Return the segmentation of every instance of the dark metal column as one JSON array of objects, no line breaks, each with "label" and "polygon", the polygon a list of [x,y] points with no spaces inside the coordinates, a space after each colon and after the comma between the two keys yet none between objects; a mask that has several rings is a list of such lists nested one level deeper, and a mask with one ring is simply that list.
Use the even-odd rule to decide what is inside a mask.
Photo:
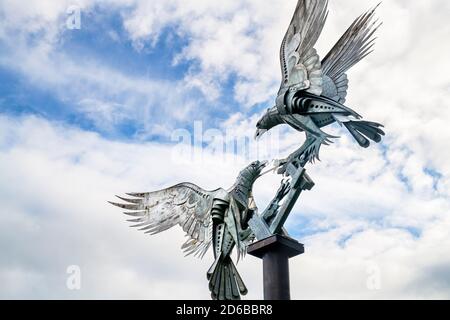
[{"label": "dark metal column", "polygon": [[275,251],[268,251],[263,257],[263,267],[264,289],[264,300],[290,300],[289,273],[289,263],[288,258],[285,254]]},{"label": "dark metal column", "polygon": [[302,244],[291,238],[278,234],[257,242],[250,245],[247,252],[250,254],[263,260],[263,275],[264,297],[265,300],[290,300],[289,264],[289,259],[300,254],[304,253],[304,248]]}]

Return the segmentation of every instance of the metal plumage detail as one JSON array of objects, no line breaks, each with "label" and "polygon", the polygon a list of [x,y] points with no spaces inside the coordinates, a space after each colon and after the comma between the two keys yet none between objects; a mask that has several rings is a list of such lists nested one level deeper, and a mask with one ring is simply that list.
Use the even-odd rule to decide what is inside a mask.
[{"label": "metal plumage detail", "polygon": [[327,17],[327,0],[312,1],[306,0],[302,0],[298,2],[292,19],[284,38],[280,50],[280,60],[282,76],[282,80],[280,92],[284,92],[288,90],[298,90],[303,89],[319,95],[322,90],[322,76],[320,59],[315,49],[313,48],[319,37]]},{"label": "metal plumage detail", "polygon": [[286,124],[298,131],[306,133],[307,138],[302,146],[288,157],[277,162],[281,168],[277,173],[285,173],[285,169],[288,162],[293,162],[302,167],[308,162],[313,162],[319,158],[319,151],[322,144],[330,144],[334,137],[324,132],[322,128],[337,122],[345,127],[358,144],[362,147],[367,148],[371,141],[380,143],[385,133],[381,129],[382,125],[374,122],[363,121],[361,116],[350,108],[344,105],[349,85],[349,81],[346,72],[352,67],[372,52],[375,39],[374,34],[381,24],[374,19],[376,7],[359,16],[350,26],[321,62],[314,46],[321,33],[328,14],[327,7],[329,1],[321,0],[299,0],[292,20],[281,46],[280,60],[283,78],[274,106],[267,110],[257,123],[255,137],[259,138],[266,132],[279,125]]},{"label": "metal plumage detail", "polygon": [[[322,69],[324,76],[329,77],[332,81],[337,91],[338,101],[345,104],[345,99],[348,87],[348,81],[346,72],[352,67],[371,53],[375,43],[375,39],[373,36],[382,23],[377,23],[377,21],[372,21],[375,15],[375,11],[379,4],[376,7],[363,14],[355,20],[339,40],[322,61]],[[323,93],[330,97],[329,91]]]},{"label": "metal plumage detail", "polygon": [[247,289],[238,273],[230,256],[235,246],[238,252],[238,260],[246,251],[248,245],[254,238],[253,233],[247,224],[249,217],[249,211],[253,210],[252,188],[255,181],[260,175],[262,169],[266,166],[268,162],[255,161],[242,170],[239,174],[234,185],[227,191],[221,188],[211,191],[205,190],[191,183],[181,183],[163,190],[145,193],[126,193],[133,198],[117,197],[126,203],[109,202],[113,205],[129,211],[123,213],[136,218],[126,220],[132,223],[132,227],[151,235],[158,233],[179,225],[186,234],[187,240],[180,246],[186,256],[191,255],[202,259],[212,244],[215,261],[207,273],[212,299],[229,300],[240,299],[240,294],[247,294]]}]

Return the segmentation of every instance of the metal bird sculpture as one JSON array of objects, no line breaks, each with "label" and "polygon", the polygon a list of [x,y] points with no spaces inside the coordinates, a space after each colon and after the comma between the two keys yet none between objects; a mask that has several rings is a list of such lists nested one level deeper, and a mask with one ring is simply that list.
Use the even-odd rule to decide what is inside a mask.
[{"label": "metal bird sculpture", "polygon": [[[299,131],[307,133],[305,143],[287,158],[279,161],[275,167],[279,173],[287,176],[266,209],[259,214],[252,195],[253,184],[260,177],[267,162],[255,161],[240,172],[234,185],[228,190],[220,188],[213,191],[207,191],[191,183],[182,183],[159,191],[143,193],[127,193],[128,197],[117,197],[126,203],[109,203],[127,210],[125,214],[134,217],[128,221],[146,233],[155,234],[177,225],[181,226],[188,238],[181,248],[187,254],[202,258],[212,245],[215,260],[207,272],[211,298],[221,300],[235,300],[246,294],[247,289],[230,256],[235,246],[238,252],[238,261],[252,241],[277,238],[279,234],[292,243],[283,225],[302,191],[311,189],[314,184],[303,168],[307,162],[319,159],[319,151],[322,144],[330,144],[335,137],[324,132],[320,129],[336,122],[345,127],[361,146],[367,148],[371,141],[380,142],[384,133],[381,124],[362,120],[359,114],[344,105],[348,87],[347,71],[370,53],[374,43],[373,34],[380,25],[373,21],[375,8],[358,17],[322,61],[314,48],[326,21],[328,0],[299,0],[292,20],[281,46],[280,59],[283,77],[274,108],[268,110],[258,122],[256,138],[277,125],[287,124]],[[273,283],[272,274],[264,272],[267,283]],[[281,251],[283,261],[287,262],[288,255]]]},{"label": "metal bird sculpture", "polygon": [[247,289],[230,256],[235,245],[238,250],[238,258],[246,252],[247,246],[255,237],[247,223],[256,209],[252,194],[252,188],[255,181],[261,174],[261,170],[266,166],[267,162],[255,161],[242,170],[236,180],[235,184],[227,191],[221,188],[213,191],[207,191],[191,183],[181,183],[163,190],[145,193],[128,193],[129,198],[119,197],[125,204],[109,202],[114,205],[130,211],[124,213],[135,218],[126,221],[134,223],[131,227],[136,227],[148,234],[156,234],[177,225],[181,226],[189,238],[182,246],[183,251],[188,255],[193,255],[202,258],[212,244],[215,261],[207,272],[207,277],[212,298],[222,300],[234,300],[247,293]]},{"label": "metal bird sculpture", "polygon": [[322,61],[314,48],[315,44],[321,33],[328,14],[327,7],[329,2],[325,0],[299,0],[293,17],[287,32],[281,45],[280,56],[282,79],[275,106],[269,109],[258,122],[255,138],[259,137],[265,132],[278,125],[287,124],[299,131],[306,133],[306,139],[303,145],[286,159],[278,161],[279,173],[284,173],[287,163],[295,163],[302,167],[307,163],[319,158],[319,152],[321,145],[331,143],[333,138],[339,138],[326,133],[320,129],[336,122],[345,127],[355,139],[360,146],[366,148],[370,145],[370,140],[379,143],[384,134],[379,123],[363,121],[361,116],[353,110],[344,105],[348,87],[348,79],[346,73],[350,68],[372,52],[374,41],[373,34],[380,25],[373,19],[376,7],[357,18]]}]

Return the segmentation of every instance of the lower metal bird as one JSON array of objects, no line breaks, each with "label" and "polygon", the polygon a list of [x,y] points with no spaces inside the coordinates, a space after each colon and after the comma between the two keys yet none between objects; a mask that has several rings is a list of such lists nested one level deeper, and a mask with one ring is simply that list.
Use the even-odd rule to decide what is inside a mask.
[{"label": "lower metal bird", "polygon": [[207,191],[191,183],[182,183],[163,190],[145,193],[127,193],[131,198],[117,197],[126,203],[125,204],[109,202],[114,205],[129,211],[123,213],[136,218],[127,221],[135,223],[132,227],[137,227],[149,234],[156,234],[177,225],[181,226],[189,238],[181,247],[187,255],[195,254],[193,256],[203,257],[212,243],[215,261],[206,273],[212,298],[222,300],[234,300],[247,293],[247,289],[230,256],[234,247],[238,248],[238,258],[245,254],[248,245],[255,237],[247,224],[256,208],[253,198],[252,191],[253,184],[260,175],[267,162],[255,161],[241,171],[234,185],[227,191],[221,188],[213,191]]}]

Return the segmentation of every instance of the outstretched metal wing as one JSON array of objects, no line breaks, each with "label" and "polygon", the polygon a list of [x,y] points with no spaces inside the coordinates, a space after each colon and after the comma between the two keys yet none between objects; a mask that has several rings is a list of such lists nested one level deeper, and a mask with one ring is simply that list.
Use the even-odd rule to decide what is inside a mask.
[{"label": "outstretched metal wing", "polygon": [[322,61],[322,69],[324,81],[322,94],[340,103],[345,103],[345,99],[347,95],[348,83],[348,79],[346,73],[349,69],[371,53],[373,48],[375,39],[373,36],[375,32],[381,24],[376,21],[372,21],[375,14],[375,10],[379,5],[360,16],[356,19]]},{"label": "outstretched metal wing", "polygon": [[163,190],[146,193],[127,193],[132,198],[117,197],[128,203],[124,204],[110,202],[111,204],[130,211],[124,212],[125,214],[136,217],[127,221],[135,223],[132,227],[136,227],[148,234],[155,234],[166,230],[176,225],[180,225],[189,237],[189,238],[182,246],[183,251],[188,255],[193,254],[202,258],[210,246],[212,239],[212,221],[210,213],[215,193],[220,189],[213,191],[206,191],[196,185],[189,183],[182,183]]},{"label": "outstretched metal wing", "polygon": [[281,84],[279,96],[289,89],[294,90],[306,90],[315,94],[320,95],[322,91],[322,76],[320,59],[315,49],[313,48],[322,31],[324,25],[328,14],[327,10],[328,0],[299,0],[292,20],[282,43],[280,51],[280,60],[283,80]]}]

